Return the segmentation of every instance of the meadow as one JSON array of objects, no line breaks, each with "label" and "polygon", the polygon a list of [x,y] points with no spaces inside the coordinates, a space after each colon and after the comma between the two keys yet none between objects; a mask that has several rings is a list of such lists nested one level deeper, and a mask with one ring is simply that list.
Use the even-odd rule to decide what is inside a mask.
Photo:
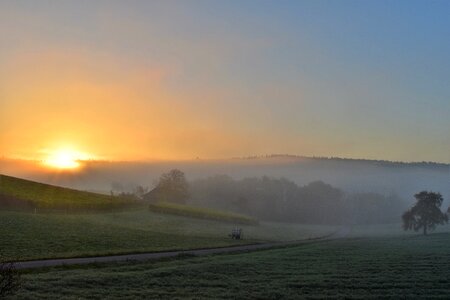
[{"label": "meadow", "polygon": [[136,205],[135,201],[131,199],[75,190],[31,181],[0,174],[0,204],[6,201],[8,206],[22,206],[38,210],[48,210],[77,211],[95,211],[121,209]]},{"label": "meadow", "polygon": [[153,213],[146,210],[132,210],[128,211],[107,212],[92,214],[48,214],[0,211],[0,256],[7,260],[27,260],[45,258],[90,256],[129,253],[216,247],[259,242],[302,239],[329,234],[337,229],[331,226],[298,225],[292,224],[262,222],[258,225],[237,225],[243,229],[244,240],[233,240],[228,236],[235,224],[217,221],[197,219],[180,216]]},{"label": "meadow", "polygon": [[199,207],[185,205],[166,202],[158,202],[160,203],[150,204],[149,206],[149,210],[154,212],[167,214],[171,214],[195,218],[206,219],[221,221],[239,224],[248,224],[257,225],[258,221],[251,217],[240,214],[229,212],[222,211]]},{"label": "meadow", "polygon": [[244,299],[353,298],[376,299],[447,298],[450,293],[450,233],[438,233],[428,236],[412,235],[384,237],[352,238],[313,242],[299,246],[248,253],[219,255],[205,257],[181,258],[173,260],[142,263],[117,264],[35,270],[23,274],[23,285],[19,293],[11,299],[46,299],[50,298],[69,299],[87,298],[92,299],[140,299],[144,298],[159,299]]}]

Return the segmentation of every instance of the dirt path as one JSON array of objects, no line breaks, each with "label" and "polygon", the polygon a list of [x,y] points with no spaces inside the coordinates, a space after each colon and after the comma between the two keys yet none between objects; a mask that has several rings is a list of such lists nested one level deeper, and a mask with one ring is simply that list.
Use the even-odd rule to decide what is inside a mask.
[{"label": "dirt path", "polygon": [[40,260],[21,262],[16,262],[14,266],[18,269],[26,269],[72,265],[77,265],[97,263],[115,262],[138,261],[156,260],[164,258],[168,258],[186,255],[201,256],[215,254],[239,252],[245,252],[294,245],[309,244],[315,242],[322,241],[334,238],[338,238],[342,237],[341,232],[346,229],[344,228],[336,232],[325,236],[312,239],[292,241],[282,242],[276,242],[244,245],[216,248],[198,249],[178,251],[154,252],[150,253],[130,254],[107,256],[88,257],[76,258],[69,258]]}]

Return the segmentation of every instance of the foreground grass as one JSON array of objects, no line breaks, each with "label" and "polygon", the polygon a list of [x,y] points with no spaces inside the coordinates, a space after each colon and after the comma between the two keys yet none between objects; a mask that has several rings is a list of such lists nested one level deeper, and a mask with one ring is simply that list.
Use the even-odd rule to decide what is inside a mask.
[{"label": "foreground grass", "polygon": [[24,202],[30,206],[39,209],[52,209],[73,211],[74,210],[108,210],[126,207],[127,206],[136,205],[135,201],[129,199],[94,193],[76,190],[40,183],[13,177],[0,174],[0,197],[11,197],[18,202]]},{"label": "foreground grass", "polygon": [[204,298],[225,299],[240,299],[353,298],[375,299],[384,298],[396,299],[401,298],[447,298],[450,293],[450,233],[441,233],[426,237],[418,236],[406,236],[402,237],[347,239],[313,243],[301,246],[242,254],[224,255],[155,262],[130,264],[120,264],[72,269],[51,269],[34,271],[23,275],[24,285],[15,298],[19,299],[146,299],[200,299]]},{"label": "foreground grass", "polygon": [[251,217],[231,212],[221,211],[206,208],[184,205],[172,203],[164,202],[152,204],[148,205],[151,212],[152,211],[159,213],[171,214],[184,216],[203,219],[208,219],[240,224],[246,224],[257,225],[258,221]]},{"label": "foreground grass", "polygon": [[307,226],[271,223],[263,223],[257,226],[249,225],[239,225],[244,230],[244,240],[238,241],[230,239],[228,235],[235,224],[152,213],[146,210],[140,211],[130,211],[110,213],[88,214],[37,214],[18,212],[0,212],[0,256],[8,260],[24,260],[48,258],[90,256],[137,252],[145,252],[215,247],[267,241],[301,239],[322,235],[332,232],[335,228],[323,226]]}]

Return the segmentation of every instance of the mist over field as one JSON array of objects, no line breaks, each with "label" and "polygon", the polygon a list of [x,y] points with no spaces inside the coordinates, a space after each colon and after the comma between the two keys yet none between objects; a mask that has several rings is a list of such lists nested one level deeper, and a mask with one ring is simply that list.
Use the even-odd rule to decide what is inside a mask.
[{"label": "mist over field", "polygon": [[66,172],[34,172],[32,162],[2,160],[2,168],[6,174],[10,168],[10,174],[38,181],[82,190],[98,192],[106,194],[132,193],[139,185],[150,190],[155,187],[161,174],[175,168],[184,171],[190,184],[190,196],[188,203],[199,206],[221,209],[252,215],[261,219],[276,221],[308,223],[399,223],[402,212],[414,203],[414,194],[422,190],[438,191],[444,196],[444,208],[450,204],[450,165],[435,163],[409,163],[331,158],[314,158],[279,155],[261,157],[239,158],[225,160],[205,160],[137,162],[86,162],[83,168],[76,173]]},{"label": "mist over field", "polygon": [[0,0],[0,299],[426,299],[444,299],[450,296],[450,17],[450,0],[171,0]]},{"label": "mist over field", "polygon": [[162,173],[174,168],[184,171],[189,181],[217,175],[227,175],[235,179],[266,176],[277,178],[286,178],[300,185],[305,185],[313,181],[320,180],[350,192],[377,192],[385,194],[396,193],[403,197],[409,197],[415,192],[422,189],[439,190],[444,195],[450,196],[450,164],[426,162],[408,163],[383,161],[330,158],[317,158],[286,156],[239,158],[225,160],[200,160],[137,162],[87,162],[84,168],[78,172],[50,171],[36,170],[34,162],[15,160],[0,160],[0,166],[5,174],[14,175],[79,189],[109,192],[113,182],[121,183],[126,189],[138,185],[153,187]]}]

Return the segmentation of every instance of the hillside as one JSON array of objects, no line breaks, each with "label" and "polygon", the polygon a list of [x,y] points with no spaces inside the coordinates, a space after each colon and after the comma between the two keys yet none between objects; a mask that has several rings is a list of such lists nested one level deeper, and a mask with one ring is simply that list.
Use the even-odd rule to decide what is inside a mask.
[{"label": "hillside", "polygon": [[258,221],[251,217],[244,215],[231,212],[211,209],[193,206],[177,204],[165,202],[158,203],[149,205],[149,209],[154,212],[158,213],[178,215],[188,217],[202,219],[214,220],[240,224],[246,224],[257,225]]},{"label": "hillside", "polygon": [[121,208],[133,205],[135,203],[128,199],[82,191],[50,185],[4,175],[0,175],[0,207],[17,208],[24,209],[29,208],[56,210],[107,210],[117,208]]}]

